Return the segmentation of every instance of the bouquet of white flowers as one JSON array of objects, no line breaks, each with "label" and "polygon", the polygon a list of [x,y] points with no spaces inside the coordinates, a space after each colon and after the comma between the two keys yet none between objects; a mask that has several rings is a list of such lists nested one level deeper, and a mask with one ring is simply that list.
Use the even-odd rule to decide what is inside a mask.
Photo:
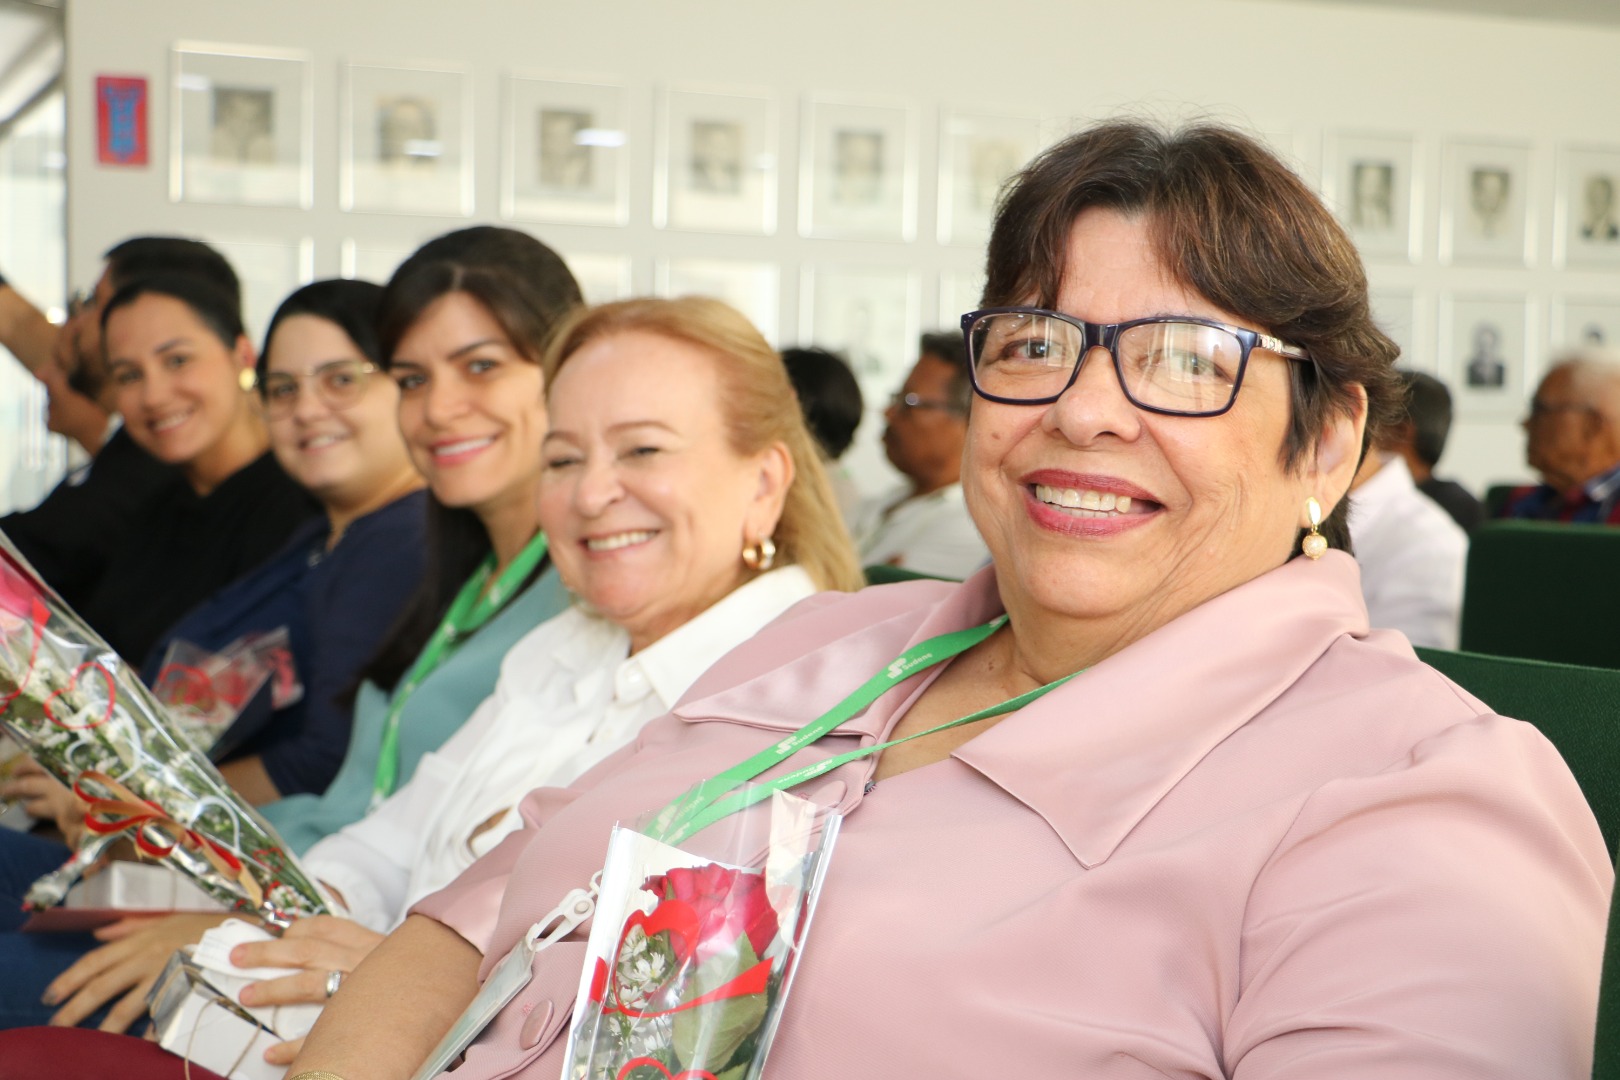
[{"label": "bouquet of white flowers", "polygon": [[90,805],[85,824],[94,833],[128,835],[140,853],[167,861],[221,901],[282,925],[294,916],[326,913],[327,905],[318,888],[293,859],[269,824],[231,789],[207,758],[190,743],[125,663],[46,586],[13,546],[0,537],[0,726],[55,778],[70,786]]}]

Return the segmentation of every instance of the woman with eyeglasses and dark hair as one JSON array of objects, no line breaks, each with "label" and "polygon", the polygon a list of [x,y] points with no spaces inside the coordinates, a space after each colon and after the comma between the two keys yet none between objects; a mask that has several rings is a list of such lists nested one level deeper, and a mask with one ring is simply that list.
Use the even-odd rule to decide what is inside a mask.
[{"label": "woman with eyeglasses and dark hair", "polygon": [[[670,715],[648,724],[633,747],[561,791],[537,790],[523,804],[527,827],[430,898],[346,980],[311,1034],[289,1080],[408,1078],[529,928],[602,869],[611,827],[668,805],[704,777],[784,783],[821,759],[854,754],[797,791],[846,815],[768,1062],[771,1077],[1052,1076],[1290,1078],[1580,1076],[1588,1070],[1612,863],[1590,809],[1558,753],[1530,726],[1497,716],[1419,661],[1399,633],[1369,628],[1346,538],[1344,501],[1366,439],[1395,404],[1394,345],[1373,324],[1361,262],[1339,224],[1306,185],[1252,138],[1210,125],[1175,132],[1119,121],[1077,133],[1042,154],[1014,182],[996,215],[983,310],[966,319],[974,393],[962,474],[967,501],[993,562],[964,583],[911,582],[828,599],[765,630],[712,667]],[[466,1052],[457,1080],[560,1075],[588,924],[533,957],[522,986]],[[826,726],[832,730],[789,757],[755,755]]]}]

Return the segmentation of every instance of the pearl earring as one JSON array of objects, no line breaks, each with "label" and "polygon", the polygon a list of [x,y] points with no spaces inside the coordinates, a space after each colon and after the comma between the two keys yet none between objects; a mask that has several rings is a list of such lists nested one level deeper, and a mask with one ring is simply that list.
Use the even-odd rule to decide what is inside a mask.
[{"label": "pearl earring", "polygon": [[1314,497],[1307,498],[1305,505],[1307,515],[1310,522],[1310,532],[1303,539],[1301,547],[1304,555],[1313,560],[1321,558],[1328,548],[1327,539],[1318,531],[1323,517],[1320,502]]}]

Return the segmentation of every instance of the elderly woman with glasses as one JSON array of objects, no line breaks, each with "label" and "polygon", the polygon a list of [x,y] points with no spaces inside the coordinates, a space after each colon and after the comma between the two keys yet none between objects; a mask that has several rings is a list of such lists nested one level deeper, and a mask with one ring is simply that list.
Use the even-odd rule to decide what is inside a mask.
[{"label": "elderly woman with glasses", "polygon": [[[825,716],[865,708],[756,778],[768,782],[822,759],[864,751],[796,790],[846,815],[767,1067],[774,1080],[832,1077],[1576,1077],[1588,1069],[1611,868],[1597,825],[1562,760],[1533,728],[1498,716],[1420,662],[1399,633],[1370,629],[1346,541],[1344,500],[1367,436],[1392,403],[1394,345],[1372,324],[1363,269],[1343,230],[1304,184],[1251,138],[1208,125],[1172,133],[1116,122],[1075,134],[1030,164],[1001,203],[989,252],[985,309],[965,318],[975,393],[963,471],[966,498],[994,564],[962,584],[906,583],[818,601],[724,658],[629,749],[564,790],[537,790],[524,805],[528,827],[425,902],[337,993],[292,1073],[349,1080],[410,1076],[528,928],[602,867],[610,826],[654,810]],[[558,1077],[584,955],[580,929],[532,958],[530,978],[468,1049],[456,1078]]]}]

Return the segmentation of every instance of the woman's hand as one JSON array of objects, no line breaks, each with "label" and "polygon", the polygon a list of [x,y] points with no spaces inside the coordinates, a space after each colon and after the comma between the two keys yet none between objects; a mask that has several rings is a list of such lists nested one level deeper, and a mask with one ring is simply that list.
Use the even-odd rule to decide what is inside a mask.
[{"label": "woman's hand", "polygon": [[83,836],[87,804],[32,760],[20,764],[10,781],[0,786],[0,798],[17,800],[28,814],[35,818],[53,821],[70,847],[77,848]]},{"label": "woman's hand", "polygon": [[[232,963],[241,968],[265,967],[300,968],[296,974],[254,983],[244,988],[239,998],[244,1006],[254,1007],[327,1001],[326,984],[331,972],[351,973],[385,937],[349,919],[331,916],[317,916],[296,921],[280,939],[238,945],[231,952]],[[289,1065],[302,1047],[302,1038],[272,1046],[264,1055],[267,1063]]]},{"label": "woman's hand", "polygon": [[221,914],[172,914],[167,916],[127,918],[94,931],[96,938],[108,943],[80,958],[48,986],[42,1001],[48,1005],[62,1004],[48,1022],[53,1026],[76,1026],[106,1004],[117,999],[100,1026],[102,1031],[123,1032],[146,1012],[145,997],[173,953],[181,946],[198,942],[205,931],[221,924],[228,916]]}]

